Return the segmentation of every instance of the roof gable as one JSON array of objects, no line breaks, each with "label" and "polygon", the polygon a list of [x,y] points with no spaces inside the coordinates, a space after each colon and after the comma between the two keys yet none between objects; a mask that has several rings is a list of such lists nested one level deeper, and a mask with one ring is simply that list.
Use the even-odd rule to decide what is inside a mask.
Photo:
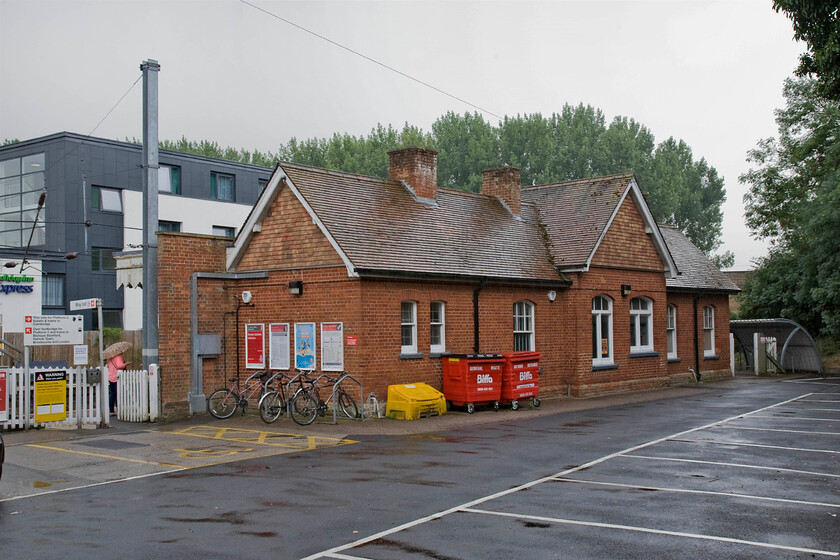
[{"label": "roof gable", "polygon": [[558,268],[565,271],[587,271],[591,265],[597,251],[626,199],[631,197],[645,225],[645,232],[649,235],[668,277],[676,276],[677,268],[637,183],[632,173],[615,175],[523,188],[521,197],[537,207],[551,244],[551,251]]}]

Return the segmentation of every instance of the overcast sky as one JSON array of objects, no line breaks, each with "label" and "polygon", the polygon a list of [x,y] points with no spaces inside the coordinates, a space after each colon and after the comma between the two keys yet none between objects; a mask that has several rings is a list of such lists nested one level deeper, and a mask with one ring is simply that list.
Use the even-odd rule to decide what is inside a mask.
[{"label": "overcast sky", "polygon": [[[743,193],[737,177],[748,169],[745,156],[761,137],[776,136],[773,110],[783,106],[782,81],[792,74],[804,45],[793,42],[791,22],[771,9],[771,0],[679,1],[477,1],[300,2],[247,0],[252,4],[490,112],[483,116],[496,125],[498,115],[559,112],[565,104],[588,104],[603,110],[608,122],[615,116],[630,116],[650,129],[658,143],[672,136],[690,144],[696,160],[703,156],[726,180],[722,249],[735,252],[737,269],[750,267],[752,258],[766,254],[766,244],[753,240],[743,222]],[[219,145],[273,152],[288,139],[331,136],[334,132],[365,135],[378,123],[400,127],[407,122],[427,130],[446,111],[462,113],[476,109],[320,39],[239,0],[132,1],[0,0],[0,138],[28,139],[63,131],[121,140],[142,135],[141,102],[140,62],[149,59],[159,60],[160,138],[214,139]],[[100,121],[127,91],[125,98],[94,131]]]}]

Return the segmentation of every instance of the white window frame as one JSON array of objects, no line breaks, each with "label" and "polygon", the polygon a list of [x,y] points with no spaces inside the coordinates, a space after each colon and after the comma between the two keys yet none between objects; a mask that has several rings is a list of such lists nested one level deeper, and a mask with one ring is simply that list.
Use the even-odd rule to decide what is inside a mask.
[{"label": "white window frame", "polygon": [[222,237],[230,237],[232,238],[236,236],[236,228],[229,226],[221,226],[213,225],[212,228],[212,235]]},{"label": "white window frame", "polygon": [[[534,305],[532,302],[522,300],[515,303],[513,309],[513,324],[514,346],[514,351],[535,351]],[[527,340],[524,348],[522,344],[517,345],[517,338]]]},{"label": "white window frame", "polygon": [[[643,297],[633,297],[630,302],[631,331],[630,354],[650,352],[654,351],[652,326],[653,320],[653,302],[649,298]],[[647,344],[642,344],[642,338],[645,333],[647,337]]]},{"label": "white window frame", "polygon": [[[592,361],[593,366],[605,366],[614,364],[613,320],[613,300],[605,295],[600,295],[593,298],[591,312],[592,312],[593,342],[593,354],[596,347],[599,347],[602,340],[607,339],[608,343],[608,355],[604,356],[599,350],[597,357],[593,355]],[[604,301],[607,305],[606,309],[602,308],[596,309],[596,301]],[[603,318],[607,317],[607,333],[603,333]]]},{"label": "white window frame", "polygon": [[117,189],[105,187],[97,187],[99,190],[99,210],[105,212],[121,213],[123,209],[122,200],[122,193],[121,189]]},{"label": "white window frame", "polygon": [[[445,302],[441,301],[432,301],[430,304],[430,353],[441,353],[445,352]],[[433,344],[435,330],[437,330],[439,334],[439,344]],[[435,321],[435,307],[438,306],[438,321]]]},{"label": "white window frame", "polygon": [[[401,354],[417,354],[417,301],[406,300],[401,302]],[[406,344],[405,335],[407,332],[410,336],[410,343]],[[408,310],[408,316],[406,313]]]},{"label": "white window frame", "polygon": [[[158,174],[158,192],[166,194],[179,195],[180,193],[180,167],[164,164],[160,164]],[[174,191],[172,184],[172,171],[177,170],[179,179]]]},{"label": "white window frame", "polygon": [[670,359],[675,359],[678,357],[677,346],[677,334],[676,319],[677,309],[675,305],[669,304],[667,307],[666,334],[667,342],[667,357]]},{"label": "white window frame", "polygon": [[710,306],[704,306],[703,311],[704,352],[704,356],[715,356],[715,328],[714,307],[709,305]]}]

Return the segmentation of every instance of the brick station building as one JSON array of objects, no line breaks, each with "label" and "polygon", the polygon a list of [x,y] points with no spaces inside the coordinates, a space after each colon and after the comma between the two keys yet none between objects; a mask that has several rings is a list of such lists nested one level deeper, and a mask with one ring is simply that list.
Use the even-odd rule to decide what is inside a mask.
[{"label": "brick station building", "polygon": [[[245,373],[244,324],[288,324],[294,341],[295,323],[342,322],[344,369],[362,382],[366,399],[371,392],[384,401],[389,384],[424,382],[442,390],[442,355],[529,350],[540,352],[540,394],[581,396],[662,386],[687,379],[699,370],[705,378],[729,374],[728,295],[739,290],[677,229],[656,225],[634,175],[625,174],[522,188],[519,169],[507,167],[485,171],[480,194],[437,188],[436,152],[418,147],[390,152],[390,178],[381,179],[287,163],[279,163],[234,242],[207,235],[159,233],[159,346],[164,416],[203,411],[203,398],[239,371]],[[205,334],[220,342],[218,349],[202,350]],[[251,292],[250,304],[240,298],[243,291]]]}]

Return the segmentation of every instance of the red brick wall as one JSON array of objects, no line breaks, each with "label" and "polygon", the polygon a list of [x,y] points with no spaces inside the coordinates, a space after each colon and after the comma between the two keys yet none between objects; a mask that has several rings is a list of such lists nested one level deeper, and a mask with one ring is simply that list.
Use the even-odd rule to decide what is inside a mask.
[{"label": "red brick wall", "polygon": [[[225,272],[225,247],[228,240],[215,237],[172,233],[158,233],[159,299],[158,310],[159,363],[161,367],[161,390],[162,414],[165,418],[170,415],[183,415],[188,411],[187,396],[190,389],[191,366],[190,313],[190,279],[193,272]],[[219,333],[224,311],[230,308],[229,298],[225,293],[221,282],[200,281],[199,307],[206,311],[200,318],[199,333]],[[217,360],[207,360],[207,368],[213,372]]]},{"label": "red brick wall", "polygon": [[628,196],[623,202],[599,247],[592,261],[592,265],[605,266],[615,268],[619,267],[663,271],[664,267],[653,243],[649,235],[645,233],[645,225],[632,197]]},{"label": "red brick wall", "polygon": [[[697,344],[701,374],[705,379],[731,375],[730,362],[729,319],[729,299],[727,295],[714,295],[706,294],[699,298],[697,305]],[[676,307],[677,351],[677,361],[671,361],[668,365],[669,374],[676,379],[689,379],[692,375],[688,369],[696,369],[695,352],[694,294],[673,292],[668,294],[668,302]],[[711,305],[714,309],[715,327],[715,353],[716,359],[704,357],[703,307]]]}]

